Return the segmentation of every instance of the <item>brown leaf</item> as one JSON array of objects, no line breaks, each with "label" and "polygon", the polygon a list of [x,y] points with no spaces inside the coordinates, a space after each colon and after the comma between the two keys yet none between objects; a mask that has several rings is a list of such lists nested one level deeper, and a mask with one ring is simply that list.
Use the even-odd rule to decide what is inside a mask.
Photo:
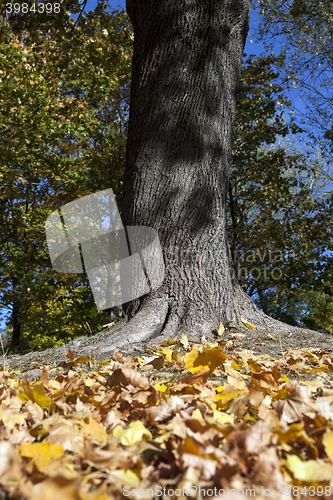
[{"label": "brown leaf", "polygon": [[96,446],[92,443],[88,441],[85,445],[82,455],[82,461],[87,464],[98,469],[124,469],[126,470],[134,466],[137,460],[137,459],[134,455],[122,450],[112,451],[102,449]]},{"label": "brown leaf", "polygon": [[178,384],[186,384],[190,385],[194,384],[198,384],[202,385],[202,384],[206,383],[208,377],[211,373],[211,369],[203,369],[192,374],[184,377],[178,380]]},{"label": "brown leaf", "polygon": [[150,384],[148,379],[140,374],[139,372],[133,369],[129,368],[119,368],[114,371],[111,376],[108,377],[107,382],[108,387],[114,387],[118,386],[122,387],[126,387],[129,385],[136,387],[148,388]]},{"label": "brown leaf", "polygon": [[252,462],[248,459],[250,454],[258,454],[269,445],[270,442],[271,432],[267,424],[263,421],[259,421],[244,431],[238,430],[231,432],[227,439],[230,449],[230,456],[238,462],[242,473],[247,474]]},{"label": "brown leaf", "polygon": [[254,388],[252,389],[258,390],[261,388],[271,388],[276,389],[280,386],[278,381],[281,376],[280,372],[275,366],[273,370],[267,371],[261,371],[258,373],[252,373],[249,388]]},{"label": "brown leaf", "polygon": [[181,455],[181,463],[186,470],[190,466],[195,467],[196,470],[198,470],[200,474],[199,477],[202,480],[206,480],[206,481],[210,480],[215,473],[218,465],[217,461],[202,457],[196,454],[191,454],[186,452]]},{"label": "brown leaf", "polygon": [[0,477],[1,485],[9,484],[14,481],[20,481],[22,476],[21,468],[22,460],[18,452],[14,447],[14,446],[7,441],[0,441]]},{"label": "brown leaf", "polygon": [[277,487],[287,487],[283,476],[280,469],[280,462],[275,448],[268,448],[261,451],[259,455],[254,468],[251,475],[252,479],[257,485],[261,485],[267,488],[271,487],[275,492]]},{"label": "brown leaf", "polygon": [[69,349],[69,351],[65,354],[68,359],[70,359],[70,361],[74,361],[77,353],[76,351],[73,351]]},{"label": "brown leaf", "polygon": [[142,367],[140,368],[161,369],[164,365],[164,359],[165,359],[163,355],[160,356],[155,358],[151,360],[146,364],[142,365]]},{"label": "brown leaf", "polygon": [[173,350],[172,353],[171,357],[173,361],[178,362],[179,362],[183,359],[182,358],[181,352],[177,350]]},{"label": "brown leaf", "polygon": [[253,454],[259,454],[265,447],[269,445],[270,441],[271,434],[272,434],[267,424],[261,420],[260,420],[245,431],[245,443],[247,452]]},{"label": "brown leaf", "polygon": [[56,476],[58,477],[48,478],[44,481],[37,483],[38,484],[26,483],[21,485],[21,489],[23,493],[27,498],[37,500],[54,500],[54,498],[58,498],[62,500],[80,500],[83,498],[80,494],[80,479],[68,479],[62,476]]},{"label": "brown leaf", "polygon": [[158,423],[162,423],[162,422],[171,418],[175,413],[175,411],[167,404],[165,400],[164,400],[157,406],[153,406],[145,410],[145,413],[150,424]]},{"label": "brown leaf", "polygon": [[64,451],[71,451],[80,454],[82,453],[85,441],[84,434],[74,427],[61,422],[56,425],[49,428],[49,434],[46,439],[49,443],[56,444],[60,444]]},{"label": "brown leaf", "polygon": [[[140,390],[132,394],[132,400],[133,404],[136,408],[144,406],[155,406],[159,399],[159,392],[155,387],[151,386],[149,388],[144,390]],[[140,404],[135,404],[138,403]]]},{"label": "brown leaf", "polygon": [[241,416],[245,415],[249,408],[252,406],[256,407],[260,405],[264,398],[263,392],[256,392],[240,396],[229,404],[227,411],[229,414],[233,414],[237,416]]},{"label": "brown leaf", "polygon": [[298,385],[294,382],[286,384],[286,388],[291,386],[292,390],[289,396],[285,400],[281,401],[275,402],[275,407],[280,419],[280,425],[285,426],[301,420],[303,415],[307,415],[313,419],[318,411],[315,405],[311,401],[308,396],[308,390],[306,387]]},{"label": "brown leaf", "polygon": [[36,403],[30,400],[25,404],[25,408],[29,411],[31,418],[33,424],[37,423],[43,420],[44,416],[44,412],[42,408]]},{"label": "brown leaf", "polygon": [[279,418],[277,413],[276,410],[275,410],[268,408],[262,404],[261,404],[259,408],[258,413],[259,417],[272,427],[276,427],[279,423]]},{"label": "brown leaf", "polygon": [[121,424],[123,422],[122,421],[118,414],[119,413],[114,410],[111,410],[106,414],[104,422],[104,425],[107,430],[111,430],[112,431],[116,426]]},{"label": "brown leaf", "polygon": [[121,351],[117,351],[119,352],[114,353],[113,357],[113,361],[116,362],[120,363],[129,367],[133,367],[137,365],[139,363],[131,356],[127,356],[125,359]]}]

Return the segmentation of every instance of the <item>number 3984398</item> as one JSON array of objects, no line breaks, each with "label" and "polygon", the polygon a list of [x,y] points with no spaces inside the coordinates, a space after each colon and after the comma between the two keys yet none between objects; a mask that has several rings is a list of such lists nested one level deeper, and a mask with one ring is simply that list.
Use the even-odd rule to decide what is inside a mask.
[{"label": "number 3984398", "polygon": [[57,14],[60,13],[61,3],[33,3],[30,7],[28,3],[6,3],[6,12],[9,14],[17,14],[19,13],[26,14],[30,12],[33,12],[37,14],[48,13],[46,14],[55,13]]}]

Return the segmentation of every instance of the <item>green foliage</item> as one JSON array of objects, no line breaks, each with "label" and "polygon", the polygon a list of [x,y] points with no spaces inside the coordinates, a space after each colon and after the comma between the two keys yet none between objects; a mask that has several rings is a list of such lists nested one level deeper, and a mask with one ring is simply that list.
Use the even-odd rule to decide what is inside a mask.
[{"label": "green foliage", "polygon": [[[228,226],[232,253],[236,274],[244,288],[266,313],[287,322],[306,326],[311,321],[318,329],[327,327],[327,322],[323,321],[323,307],[319,307],[320,302],[311,300],[314,296],[323,300],[326,294],[332,293],[331,276],[332,258],[328,250],[333,250],[332,231],[332,191],[324,192],[322,188],[323,180],[317,160],[303,152],[288,152],[285,148],[273,146],[278,136],[285,136],[290,128],[293,132],[301,132],[292,122],[287,126],[278,110],[291,104],[283,97],[283,88],[273,82],[279,75],[271,72],[271,65],[277,62],[275,58],[249,58],[241,74],[236,110],[233,148],[228,201],[229,215]],[[307,291],[309,294],[309,316],[301,316]],[[297,309],[293,305],[298,299],[301,303]]]},{"label": "green foliage", "polygon": [[[109,312],[98,313],[85,275],[66,275],[52,270],[46,243],[44,225],[48,215],[63,204],[96,191],[112,187],[119,205],[121,201],[121,181],[124,165],[132,42],[130,26],[124,13],[109,13],[102,2],[94,12],[81,15],[76,26],[65,11],[60,19],[46,18],[37,25],[28,19],[23,27],[18,20],[11,22],[11,41],[6,43],[4,23],[0,32],[0,117],[1,126],[0,149],[0,266],[2,270],[0,289],[2,308],[13,308],[15,304],[21,306],[21,336],[23,349],[41,349],[63,343],[77,335],[89,332],[88,323],[93,331],[109,321]],[[13,318],[8,318],[7,327],[13,329]]]},{"label": "green foliage", "polygon": [[279,319],[288,323],[318,331],[322,331],[333,334],[333,303],[332,294],[329,295],[317,290],[301,290],[292,296],[288,296],[288,302],[284,301]]}]

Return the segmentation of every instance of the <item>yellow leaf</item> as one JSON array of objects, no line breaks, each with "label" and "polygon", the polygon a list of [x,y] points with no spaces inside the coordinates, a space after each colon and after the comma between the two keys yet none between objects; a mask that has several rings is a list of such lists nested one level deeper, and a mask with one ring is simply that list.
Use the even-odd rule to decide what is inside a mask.
[{"label": "yellow leaf", "polygon": [[260,373],[262,371],[262,367],[254,360],[249,360],[248,365],[248,366],[252,372],[255,372]]},{"label": "yellow leaf", "polygon": [[255,329],[255,326],[250,323],[246,320],[242,318],[241,319],[241,320],[246,327],[251,329]]},{"label": "yellow leaf", "polygon": [[85,380],[85,384],[87,387],[91,387],[95,384],[99,384],[98,383],[94,378],[86,378]]},{"label": "yellow leaf", "polygon": [[82,428],[82,432],[87,435],[90,435],[98,440],[102,441],[107,438],[107,434],[105,428],[101,425],[90,415],[89,418],[89,423],[87,424],[83,421]]},{"label": "yellow leaf", "polygon": [[220,346],[215,348],[206,349],[202,352],[200,352],[196,349],[192,349],[189,353],[186,354],[184,358],[185,366],[185,370],[191,371],[192,373],[198,370],[198,368],[203,369],[208,367],[211,372],[212,372],[228,358],[228,356],[222,352],[222,347]]},{"label": "yellow leaf", "polygon": [[172,351],[173,353],[172,349],[166,347],[162,347],[164,348],[161,348],[161,350],[166,356],[167,361],[172,361]]},{"label": "yellow leaf", "polygon": [[191,370],[198,356],[199,352],[197,349],[193,349],[188,353],[186,354],[184,358],[185,366],[184,365],[185,370]]},{"label": "yellow leaf", "polygon": [[234,423],[234,419],[233,415],[229,415],[228,413],[224,412],[214,409],[214,412],[213,417],[208,416],[204,417],[208,424],[212,425],[216,424],[223,425],[233,424]]},{"label": "yellow leaf", "polygon": [[248,416],[243,416],[242,418],[247,420],[249,421],[256,422],[259,420],[254,417]]},{"label": "yellow leaf", "polygon": [[203,346],[203,350],[205,350],[210,349],[214,347],[218,347],[219,346],[218,342],[212,343],[207,342],[207,344],[206,342]]},{"label": "yellow leaf", "polygon": [[81,357],[79,358],[74,360],[74,361],[76,364],[83,363],[91,362],[92,360],[91,358],[85,357]]},{"label": "yellow leaf", "polygon": [[152,439],[152,435],[148,429],[146,429],[141,421],[134,421],[136,422],[131,422],[129,426],[124,430],[119,424],[113,431],[113,435],[120,438],[120,442],[125,446],[132,446],[137,444],[141,442],[145,438]]},{"label": "yellow leaf", "polygon": [[123,433],[123,429],[121,425],[119,424],[114,428],[113,433],[113,435],[116,437],[120,437]]},{"label": "yellow leaf", "polygon": [[214,396],[214,400],[218,402],[218,406],[223,407],[228,403],[234,399],[236,399],[238,396],[243,395],[248,393],[248,391],[244,390],[234,391],[236,392],[226,393],[222,393]]},{"label": "yellow leaf", "polygon": [[125,485],[129,488],[129,486],[138,487],[140,484],[140,480],[138,476],[134,472],[129,469],[125,471],[123,470],[115,470],[108,474],[120,480]]},{"label": "yellow leaf", "polygon": [[47,442],[41,443],[24,443],[19,446],[19,451],[22,457],[27,457],[32,458],[36,466],[40,472],[44,472],[53,460],[63,453],[63,448],[58,443],[54,444]]},{"label": "yellow leaf", "polygon": [[234,423],[234,416],[232,415],[227,414],[229,413],[218,411],[220,410],[214,410],[214,419],[219,423],[223,425],[229,424],[230,423]]},{"label": "yellow leaf", "polygon": [[162,345],[167,346],[173,345],[178,343],[179,341],[179,339],[175,338],[171,338],[169,339],[168,339],[164,341],[163,341]]},{"label": "yellow leaf", "polygon": [[224,334],[225,330],[224,326],[223,325],[221,321],[219,324],[219,326],[218,335],[221,336]]},{"label": "yellow leaf", "polygon": [[315,354],[311,352],[308,350],[305,351],[307,355],[311,358],[313,358],[317,360],[319,360],[319,357]]},{"label": "yellow leaf", "polygon": [[311,460],[303,461],[296,455],[288,455],[286,460],[283,460],[286,464],[288,468],[292,473],[295,479],[300,481],[315,482],[328,481],[332,478],[333,472],[333,466],[324,462],[323,460]]},{"label": "yellow leaf", "polygon": [[163,385],[154,385],[155,388],[161,392],[165,392],[167,389],[167,385],[166,387],[163,383]]},{"label": "yellow leaf", "polygon": [[182,334],[182,337],[181,342],[184,348],[187,348],[188,346],[188,339],[186,335]]},{"label": "yellow leaf", "polygon": [[199,420],[203,420],[202,414],[200,410],[198,409],[199,408],[195,409],[192,413],[191,417]]},{"label": "yellow leaf", "polygon": [[23,401],[26,402],[29,400],[33,401],[43,408],[48,409],[52,411],[55,409],[55,404],[52,399],[47,397],[44,387],[38,382],[33,388],[25,382],[18,386],[17,397]]},{"label": "yellow leaf", "polygon": [[332,459],[333,457],[333,431],[329,429],[327,429],[323,436],[322,440],[327,456]]}]

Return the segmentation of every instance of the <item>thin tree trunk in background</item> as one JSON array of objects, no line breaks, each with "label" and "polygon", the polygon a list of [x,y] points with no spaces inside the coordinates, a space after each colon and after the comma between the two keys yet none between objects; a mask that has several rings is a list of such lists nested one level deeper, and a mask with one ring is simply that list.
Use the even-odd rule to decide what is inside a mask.
[{"label": "thin tree trunk in background", "polygon": [[267,314],[267,302],[262,290],[258,288],[257,291],[260,300],[260,304],[263,311]]},{"label": "thin tree trunk in background", "polygon": [[20,345],[21,323],[22,299],[18,289],[19,287],[19,282],[14,278],[12,282],[13,290],[13,305],[12,314],[13,336],[13,354],[20,354]]}]

